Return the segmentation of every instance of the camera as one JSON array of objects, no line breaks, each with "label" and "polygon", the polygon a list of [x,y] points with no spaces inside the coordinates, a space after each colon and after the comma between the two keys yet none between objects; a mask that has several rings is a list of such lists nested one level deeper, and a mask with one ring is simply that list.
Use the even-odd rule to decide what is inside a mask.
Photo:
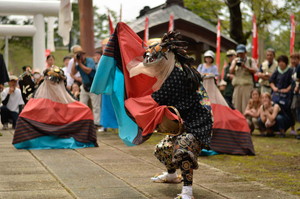
[{"label": "camera", "polygon": [[79,60],[81,59],[81,53],[77,53],[79,54],[76,54],[76,59]]},{"label": "camera", "polygon": [[243,62],[244,62],[242,58],[238,58],[237,63],[236,61],[236,65],[240,67],[240,65],[241,67]]}]

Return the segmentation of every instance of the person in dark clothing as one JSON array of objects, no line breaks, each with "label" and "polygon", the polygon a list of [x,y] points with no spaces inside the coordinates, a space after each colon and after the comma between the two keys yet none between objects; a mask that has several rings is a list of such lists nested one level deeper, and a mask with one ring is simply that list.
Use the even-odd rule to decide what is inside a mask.
[{"label": "person in dark clothing", "polygon": [[3,55],[1,53],[0,56],[0,91],[1,93],[4,88],[4,83],[5,83],[9,81],[9,77],[7,71],[6,65],[4,61]]},{"label": "person in dark clothing", "polygon": [[181,135],[172,136],[168,135],[157,145],[154,153],[158,160],[164,164],[167,171],[150,179],[154,182],[161,183],[178,183],[181,181],[176,173],[176,169],[180,169],[182,174],[183,182],[182,192],[176,198],[180,198],[189,199],[193,198],[192,188],[193,180],[193,170],[198,169],[198,165],[197,158],[202,148],[206,148],[209,146],[212,132],[212,118],[210,110],[202,103],[204,96],[201,92],[205,92],[200,74],[190,66],[192,60],[187,54],[185,50],[186,44],[179,39],[179,33],[175,32],[168,32],[162,39],[161,43],[153,46],[146,53],[144,57],[144,62],[145,67],[150,67],[156,65],[160,66],[165,61],[164,67],[170,66],[173,67],[171,73],[165,80],[159,89],[152,93],[151,97],[161,106],[170,106],[176,108],[184,122],[184,131]]},{"label": "person in dark clothing", "polygon": [[227,83],[226,86],[225,90],[223,91],[223,95],[227,103],[230,107],[230,108],[234,109],[233,102],[232,104],[232,99],[234,88],[232,84],[232,80],[234,75],[229,73],[231,72],[229,71],[231,64],[231,63],[236,57],[236,51],[232,49],[231,49],[226,52],[226,55],[228,59],[228,63],[224,70],[224,75],[223,80]]},{"label": "person in dark clothing", "polygon": [[[278,63],[278,67],[272,75],[270,79],[270,86],[272,89],[272,101],[280,106],[281,110],[286,113],[288,117],[293,118],[292,115],[291,109],[290,109],[292,101],[293,95],[294,86],[294,82],[292,78],[293,73],[293,69],[288,67],[289,61],[288,57],[286,55],[282,55],[277,58]],[[293,126],[295,122],[294,120],[291,126]]]}]

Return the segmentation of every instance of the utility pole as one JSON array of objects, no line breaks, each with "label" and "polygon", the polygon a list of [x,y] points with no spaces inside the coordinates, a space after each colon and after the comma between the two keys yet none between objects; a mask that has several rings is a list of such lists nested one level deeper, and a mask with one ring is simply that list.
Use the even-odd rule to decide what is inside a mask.
[{"label": "utility pole", "polygon": [[87,54],[87,56],[88,56],[92,57],[94,54],[94,36],[93,7],[93,0],[79,0],[78,2],[79,8],[80,28],[80,44],[83,49]]}]

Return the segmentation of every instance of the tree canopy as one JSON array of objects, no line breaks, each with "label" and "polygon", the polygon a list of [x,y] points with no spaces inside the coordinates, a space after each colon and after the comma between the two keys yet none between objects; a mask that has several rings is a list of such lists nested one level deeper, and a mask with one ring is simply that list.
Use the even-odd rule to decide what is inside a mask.
[{"label": "tree canopy", "polygon": [[[185,6],[193,12],[213,24],[216,24],[219,17],[222,21],[222,31],[233,39],[240,43],[248,44],[252,34],[252,15],[255,14],[259,33],[259,35],[263,40],[266,47],[272,47],[282,52],[288,52],[289,46],[290,17],[289,15],[294,12],[296,21],[300,21],[300,7],[298,6],[299,0],[287,0],[276,2],[269,0],[217,0],[213,1],[209,0],[184,0]],[[295,46],[296,50],[299,50],[300,44],[299,24],[296,28],[296,42]]]}]

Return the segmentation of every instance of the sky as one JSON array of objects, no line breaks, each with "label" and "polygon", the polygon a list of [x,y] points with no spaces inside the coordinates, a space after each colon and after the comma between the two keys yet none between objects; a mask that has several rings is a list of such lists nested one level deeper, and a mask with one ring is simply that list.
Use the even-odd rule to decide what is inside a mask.
[{"label": "sky", "polygon": [[[120,7],[122,3],[122,21],[128,22],[133,20],[139,15],[139,11],[145,7],[145,6],[149,6],[151,8],[158,6],[165,3],[167,1],[165,0],[152,0],[148,1],[144,0],[93,0],[93,5],[98,7],[99,8],[99,12],[103,13],[107,13],[107,8],[114,11],[119,15],[120,11]],[[33,1],[41,1],[39,2],[48,1],[56,1],[54,0],[30,0]],[[21,1],[28,1],[26,0],[18,0]],[[76,0],[71,0],[72,3]]]},{"label": "sky", "polygon": [[101,13],[105,13],[107,12],[107,8],[114,11],[119,15],[120,11],[120,6],[122,3],[122,21],[126,21],[126,22],[134,20],[139,14],[139,11],[145,7],[145,6],[149,6],[151,8],[158,6],[165,3],[167,1],[165,0],[117,0],[93,0],[93,4],[99,8]]}]

